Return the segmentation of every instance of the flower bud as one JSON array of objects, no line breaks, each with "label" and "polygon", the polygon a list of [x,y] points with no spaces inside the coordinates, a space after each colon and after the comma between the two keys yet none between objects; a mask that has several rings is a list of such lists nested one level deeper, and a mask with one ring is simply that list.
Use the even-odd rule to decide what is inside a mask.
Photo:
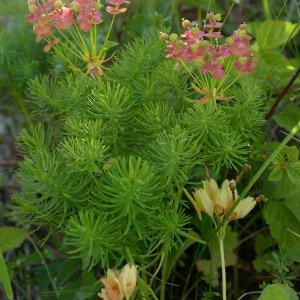
[{"label": "flower bud", "polygon": [[232,45],[234,43],[234,39],[231,37],[227,37],[229,38],[225,38],[227,39],[225,40],[227,45]]},{"label": "flower bud", "polygon": [[225,58],[223,57],[219,57],[215,60],[220,64],[224,64],[225,60]]},{"label": "flower bud", "polygon": [[206,19],[209,20],[213,20],[214,18],[214,13],[211,12],[207,14]]},{"label": "flower bud", "polygon": [[239,29],[244,30],[246,31],[247,29],[247,25],[248,24],[244,23],[240,25],[239,28]]},{"label": "flower bud", "polygon": [[174,43],[178,40],[178,35],[174,33],[170,35],[170,40],[173,44]]},{"label": "flower bud", "polygon": [[253,44],[250,48],[251,54],[257,54],[259,51],[259,46],[257,44]]},{"label": "flower bud", "polygon": [[196,52],[198,50],[199,46],[198,44],[194,44],[191,46],[191,50],[194,52]]},{"label": "flower bud", "polygon": [[100,10],[103,6],[100,2],[96,2],[94,6],[94,7],[96,10]]},{"label": "flower bud", "polygon": [[247,57],[241,57],[240,56],[239,61],[242,65],[245,65],[247,63],[248,59]]},{"label": "flower bud", "polygon": [[169,39],[169,35],[167,33],[161,32],[160,33],[160,39],[163,41],[167,41]]},{"label": "flower bud", "polygon": [[75,12],[79,12],[80,8],[80,6],[77,2],[73,2],[70,4],[70,8]]},{"label": "flower bud", "polygon": [[182,27],[185,29],[189,29],[191,26],[191,22],[189,20],[185,19],[183,19],[182,22]]},{"label": "flower bud", "polygon": [[55,9],[59,9],[63,7],[64,3],[62,2],[64,1],[58,0],[54,2],[54,5]]},{"label": "flower bud", "polygon": [[221,14],[219,13],[214,16],[214,21],[220,22],[222,18]]},{"label": "flower bud", "polygon": [[193,34],[197,34],[199,31],[197,27],[193,27],[191,30],[191,31]]},{"label": "flower bud", "polygon": [[240,39],[243,39],[246,34],[246,31],[242,29],[238,29],[238,31],[237,32]]}]

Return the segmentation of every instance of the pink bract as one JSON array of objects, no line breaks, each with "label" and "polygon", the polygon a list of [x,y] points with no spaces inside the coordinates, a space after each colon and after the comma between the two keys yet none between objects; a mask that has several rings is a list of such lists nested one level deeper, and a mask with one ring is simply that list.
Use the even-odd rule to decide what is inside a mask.
[{"label": "pink bract", "polygon": [[247,60],[248,61],[244,64],[242,64],[238,59],[235,63],[235,67],[237,70],[247,74],[250,74],[255,70],[256,66],[254,60],[250,57],[248,57]]},{"label": "pink bract", "polygon": [[91,9],[95,8],[95,6],[97,2],[96,0],[75,0],[74,2],[80,6],[78,7],[85,8],[91,8]]},{"label": "pink bract", "polygon": [[62,29],[63,30],[69,28],[74,22],[74,20],[72,14],[73,12],[71,8],[63,7],[61,9],[52,13],[51,16],[54,21],[55,24],[58,29]]},{"label": "pink bract", "polygon": [[84,8],[86,9],[81,9],[78,14],[77,19],[79,22],[79,26],[82,31],[87,32],[91,29],[92,25],[96,24],[100,24],[103,20],[102,19],[102,14],[99,10],[88,8]]},{"label": "pink bract", "polygon": [[33,30],[37,37],[37,41],[41,41],[43,39],[47,37],[51,34],[52,30],[52,19],[48,16],[42,16],[40,17],[39,17],[38,21]]},{"label": "pink bract", "polygon": [[127,10],[127,8],[123,7],[125,8],[120,8],[108,6],[107,5],[106,10],[109,14],[115,15],[126,12]]}]

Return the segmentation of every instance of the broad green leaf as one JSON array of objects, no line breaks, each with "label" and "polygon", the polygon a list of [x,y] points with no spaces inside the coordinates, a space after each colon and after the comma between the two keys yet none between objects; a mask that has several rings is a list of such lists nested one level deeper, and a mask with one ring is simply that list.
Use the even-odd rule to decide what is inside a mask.
[{"label": "broad green leaf", "polygon": [[[217,285],[218,281],[218,270],[221,266],[221,259],[219,249],[219,242],[216,234],[214,236],[209,243],[208,241],[211,259],[209,260],[200,259],[197,263],[197,269],[205,274],[205,275],[212,274],[214,275],[214,284]],[[231,229],[228,225],[224,242],[224,250],[226,266],[231,266],[236,264],[237,258],[236,253],[235,255],[234,250],[238,244],[238,236],[236,232],[231,231]]]},{"label": "broad green leaf", "polygon": [[282,168],[280,168],[276,167],[278,168],[273,168],[269,175],[268,180],[275,182],[281,180],[281,179],[284,174],[284,172]]},{"label": "broad green leaf", "polygon": [[289,176],[283,176],[281,180],[277,182],[274,182],[266,180],[264,183],[263,187],[263,191],[264,195],[269,199],[274,200],[284,199],[283,198],[287,199],[295,197],[299,198],[300,192],[300,185],[296,185],[287,177]]},{"label": "broad green leaf", "polygon": [[262,49],[267,50],[281,47],[283,45],[288,41],[290,37],[294,37],[297,33],[298,29],[295,30],[298,24],[293,24],[288,21],[282,21],[278,20],[276,21],[266,20],[268,21],[262,22],[249,23],[249,32],[256,37],[257,42],[261,50]]},{"label": "broad green leaf", "polygon": [[12,227],[1,227],[0,230],[0,251],[3,253],[12,249],[19,247],[23,241],[24,241],[28,234],[26,230],[18,228]]},{"label": "broad green leaf", "polygon": [[264,253],[274,245],[274,241],[270,234],[268,233],[261,233],[256,236],[254,245],[256,254],[258,255],[262,255]]},{"label": "broad green leaf", "polygon": [[274,116],[274,119],[277,124],[281,127],[289,131],[291,130],[300,119],[300,110],[297,104],[295,103],[289,103],[289,104],[280,109]]},{"label": "broad green leaf", "polygon": [[271,181],[280,181],[284,176],[288,176],[292,183],[296,184],[300,184],[300,161],[298,161],[299,153],[298,149],[294,146],[293,147],[289,147],[287,146],[282,150],[274,160],[272,164],[273,168],[269,175],[268,179]]},{"label": "broad green leaf", "polygon": [[272,285],[268,285],[263,291],[261,295],[258,299],[259,300],[297,300],[299,299],[296,292],[291,288],[285,285],[281,284],[270,284]]},{"label": "broad green leaf", "polygon": [[13,299],[13,293],[12,289],[9,275],[4,259],[3,255],[0,250],[0,281],[3,285],[5,293],[10,300]]},{"label": "broad green leaf", "polygon": [[264,214],[266,221],[270,228],[270,231],[273,237],[278,241],[280,248],[288,251],[292,259],[296,261],[300,261],[300,239],[291,232],[300,232],[300,201],[299,197],[295,197],[283,200],[274,200],[272,199],[267,202],[264,208]]},{"label": "broad green leaf", "polygon": [[287,173],[290,179],[295,185],[299,185],[300,183],[300,161],[296,161],[298,162],[293,162],[289,163],[289,167],[287,169]]},{"label": "broad green leaf", "polygon": [[272,269],[272,268],[269,263],[267,262],[271,260],[273,256],[271,251],[258,256],[254,259],[252,263],[254,267],[257,272],[268,271],[270,272]]}]

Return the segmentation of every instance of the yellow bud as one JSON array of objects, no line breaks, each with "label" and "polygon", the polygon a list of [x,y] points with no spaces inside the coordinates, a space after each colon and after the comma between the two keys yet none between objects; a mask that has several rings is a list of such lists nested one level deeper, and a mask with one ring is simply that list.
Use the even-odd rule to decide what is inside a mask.
[{"label": "yellow bud", "polygon": [[160,35],[160,39],[164,41],[165,41],[169,39],[169,35],[167,33],[161,32]]},{"label": "yellow bud", "polygon": [[62,8],[64,4],[63,1],[59,0],[58,0],[54,2],[54,6],[57,10],[58,9]]},{"label": "yellow bud", "polygon": [[178,35],[174,33],[170,35],[170,41],[174,43],[178,40]]},{"label": "yellow bud", "polygon": [[191,22],[189,20],[185,19],[182,21],[182,27],[185,29],[189,29],[191,26]]},{"label": "yellow bud", "polygon": [[256,44],[255,44],[251,46],[250,50],[252,54],[257,54],[259,51],[259,46]]},{"label": "yellow bud", "polygon": [[241,57],[240,56],[239,61],[242,65],[246,64],[248,60],[247,57]]},{"label": "yellow bud", "polygon": [[218,15],[217,13],[214,17],[214,20],[219,22],[219,20],[220,22],[222,18],[220,12]]}]

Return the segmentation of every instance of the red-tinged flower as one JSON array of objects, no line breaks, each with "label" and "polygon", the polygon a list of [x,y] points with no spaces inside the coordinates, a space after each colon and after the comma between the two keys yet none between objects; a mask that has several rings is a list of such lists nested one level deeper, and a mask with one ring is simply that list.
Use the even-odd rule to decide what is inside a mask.
[{"label": "red-tinged flower", "polygon": [[54,1],[49,1],[44,4],[39,4],[37,7],[37,11],[35,12],[39,15],[42,15],[49,12],[50,11],[55,8]]},{"label": "red-tinged flower", "polygon": [[130,2],[131,1],[123,0],[106,0],[107,3],[111,5],[116,5],[129,4]]},{"label": "red-tinged flower", "polygon": [[61,9],[52,13],[51,16],[54,21],[55,24],[58,29],[62,29],[63,30],[69,28],[74,22],[74,20],[72,14],[73,13],[71,8],[63,7]]},{"label": "red-tinged flower", "polygon": [[39,17],[38,21],[33,30],[37,37],[37,41],[41,41],[43,39],[47,37],[51,34],[52,24],[52,19],[48,16],[42,16],[40,17]]},{"label": "red-tinged flower", "polygon": [[95,0],[75,0],[74,3],[75,4],[76,4],[81,8],[88,8],[92,9],[95,8],[97,1]]},{"label": "red-tinged flower", "polygon": [[77,19],[79,22],[79,26],[82,31],[87,32],[91,29],[92,25],[96,24],[100,24],[103,20],[102,19],[102,14],[99,10],[88,8],[84,8],[86,9],[81,9],[78,14]]},{"label": "red-tinged flower", "polygon": [[212,57],[216,58],[223,57],[225,58],[230,56],[231,55],[229,47],[225,45],[217,45],[219,46],[211,47],[208,52]]},{"label": "red-tinged flower", "polygon": [[216,79],[223,78],[225,74],[225,72],[222,65],[214,61],[205,61],[203,65],[200,69],[200,71],[204,73],[204,74],[211,73],[212,77]]},{"label": "red-tinged flower", "polygon": [[58,42],[59,41],[55,39],[50,41],[44,46],[43,50],[45,53],[49,52]]},{"label": "red-tinged flower", "polygon": [[38,16],[34,13],[30,13],[25,17],[27,17],[27,21],[30,23],[33,23],[37,21],[38,20]]},{"label": "red-tinged flower", "polygon": [[254,61],[251,57],[247,57],[245,62],[240,60],[237,60],[235,63],[235,67],[237,70],[247,74],[250,74],[255,70],[256,66],[255,62]]},{"label": "red-tinged flower", "polygon": [[233,43],[234,44],[230,45],[230,51],[232,55],[240,57],[244,57],[249,55],[250,52],[249,41],[253,38],[249,35],[244,35],[243,37],[239,37],[239,36],[236,31],[233,35]]},{"label": "red-tinged flower", "polygon": [[106,10],[109,14],[115,15],[126,12],[127,10],[128,9],[124,7],[122,8],[108,6],[107,5]]},{"label": "red-tinged flower", "polygon": [[186,31],[186,32],[182,34],[182,37],[186,40],[184,41],[188,44],[193,44],[198,41],[199,41],[203,38],[204,32],[202,31],[192,32],[192,30],[190,30]]}]

